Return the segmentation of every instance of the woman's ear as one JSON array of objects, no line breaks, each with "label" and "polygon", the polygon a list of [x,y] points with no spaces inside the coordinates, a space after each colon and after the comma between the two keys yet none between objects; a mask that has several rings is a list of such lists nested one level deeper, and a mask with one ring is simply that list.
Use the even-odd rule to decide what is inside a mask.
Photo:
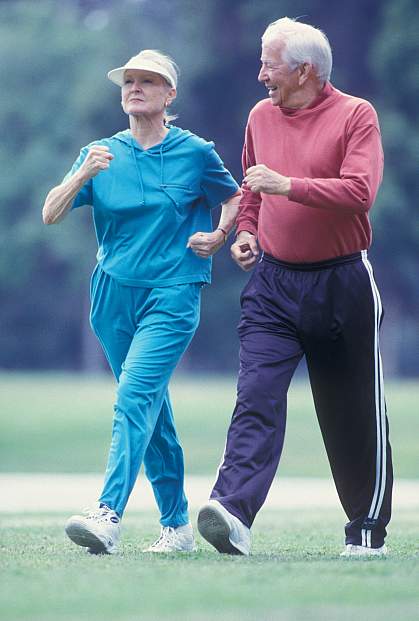
[{"label": "woman's ear", "polygon": [[170,88],[170,89],[167,95],[166,102],[165,106],[170,106],[173,101],[176,97],[177,96],[177,92],[175,88]]}]

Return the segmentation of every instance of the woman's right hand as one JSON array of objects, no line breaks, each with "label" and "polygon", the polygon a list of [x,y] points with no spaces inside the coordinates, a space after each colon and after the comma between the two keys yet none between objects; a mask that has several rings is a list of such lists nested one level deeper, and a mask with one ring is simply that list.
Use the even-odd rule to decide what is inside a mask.
[{"label": "woman's right hand", "polygon": [[46,198],[42,213],[44,223],[49,225],[60,222],[70,210],[74,199],[85,183],[100,172],[109,168],[110,162],[114,157],[107,146],[95,145],[90,148],[85,159],[79,169],[68,179],[50,191]]},{"label": "woman's right hand", "polygon": [[78,172],[81,177],[86,181],[95,176],[100,172],[109,168],[110,162],[114,157],[112,153],[109,151],[109,147],[101,145],[95,145],[88,149],[88,153],[83,163],[80,167]]}]

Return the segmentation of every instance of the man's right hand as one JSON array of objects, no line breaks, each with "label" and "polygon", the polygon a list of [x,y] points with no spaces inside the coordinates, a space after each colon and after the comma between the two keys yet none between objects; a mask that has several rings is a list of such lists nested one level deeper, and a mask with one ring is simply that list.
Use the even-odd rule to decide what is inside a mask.
[{"label": "man's right hand", "polygon": [[241,231],[237,237],[235,242],[231,247],[231,255],[234,261],[245,271],[249,271],[254,266],[257,261],[259,253],[256,237],[247,231]]},{"label": "man's right hand", "polygon": [[80,177],[86,181],[95,176],[100,172],[109,168],[110,162],[113,158],[113,154],[109,151],[109,147],[102,145],[94,145],[93,147],[89,148],[88,153],[83,163],[80,167],[79,172]]}]

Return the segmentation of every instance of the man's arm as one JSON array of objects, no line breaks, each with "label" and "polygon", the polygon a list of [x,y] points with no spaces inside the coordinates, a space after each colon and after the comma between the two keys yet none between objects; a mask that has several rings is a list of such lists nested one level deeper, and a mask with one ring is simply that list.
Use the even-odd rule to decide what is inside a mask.
[{"label": "man's arm", "polygon": [[341,166],[339,178],[313,179],[306,178],[302,179],[291,178],[291,188],[288,196],[289,200],[301,203],[310,207],[328,209],[337,209],[341,211],[357,213],[365,213],[370,209],[376,197],[383,176],[383,153],[380,132],[376,125],[363,125],[355,128],[348,141],[344,159]]},{"label": "man's arm", "polygon": [[272,170],[261,164],[249,167],[246,172],[245,182],[255,194],[264,193],[288,196],[289,201],[297,202],[314,208],[331,209],[355,213],[362,213],[368,211],[374,202],[382,178],[383,168],[383,153],[378,122],[375,111],[369,104],[365,104],[354,118],[348,133],[344,158],[337,178],[306,178],[286,177],[279,172]]},{"label": "man's arm", "polygon": [[[245,177],[242,184],[242,196],[239,207],[239,214],[237,220],[237,236],[235,241],[231,248],[231,255],[234,261],[245,271],[250,270],[256,263],[259,253],[257,241],[258,220],[261,201],[261,197],[259,192],[253,190],[249,185]],[[256,161],[250,124],[249,122],[246,127],[245,140],[242,153],[242,164],[244,176],[249,167],[254,166]]]},{"label": "man's arm", "polygon": [[241,231],[245,231],[257,237],[259,211],[261,203],[261,197],[259,192],[251,188],[246,181],[246,171],[251,167],[256,165],[256,159],[252,134],[250,120],[246,126],[245,137],[242,153],[242,166],[244,178],[242,184],[242,197],[240,203],[237,221],[237,236]]}]

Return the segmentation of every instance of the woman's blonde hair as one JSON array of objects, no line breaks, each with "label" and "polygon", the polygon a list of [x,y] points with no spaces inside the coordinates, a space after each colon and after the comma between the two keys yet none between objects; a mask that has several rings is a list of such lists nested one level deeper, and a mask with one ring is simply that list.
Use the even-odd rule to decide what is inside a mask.
[{"label": "woman's blonde hair", "polygon": [[[142,51],[138,54],[146,60],[150,60],[159,65],[170,75],[172,82],[175,88],[177,88],[179,73],[180,73],[178,65],[175,62],[170,56],[158,50],[147,49]],[[173,115],[165,114],[164,120],[165,124],[167,124],[176,119],[178,115]]]}]

